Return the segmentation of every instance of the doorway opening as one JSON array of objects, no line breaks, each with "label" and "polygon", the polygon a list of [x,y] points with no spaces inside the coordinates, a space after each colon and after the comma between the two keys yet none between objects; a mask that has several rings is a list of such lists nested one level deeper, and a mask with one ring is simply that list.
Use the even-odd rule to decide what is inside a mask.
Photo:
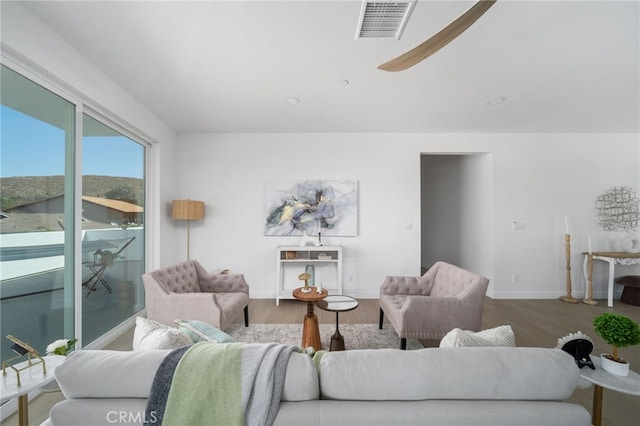
[{"label": "doorway opening", "polygon": [[[493,230],[492,226],[493,206],[492,153],[422,153],[421,159],[421,268],[423,273],[437,261],[444,261],[488,277],[493,276]],[[493,287],[491,283],[487,294],[493,294]]]}]

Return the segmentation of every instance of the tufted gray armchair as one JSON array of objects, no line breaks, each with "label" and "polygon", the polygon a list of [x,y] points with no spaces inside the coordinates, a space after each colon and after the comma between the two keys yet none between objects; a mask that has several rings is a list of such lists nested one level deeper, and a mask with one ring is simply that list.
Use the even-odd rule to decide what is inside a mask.
[{"label": "tufted gray armchair", "polygon": [[484,299],[489,279],[444,262],[436,262],[422,277],[387,276],[380,288],[380,296],[379,300],[380,310],[379,327],[382,328],[385,312],[390,323],[401,339],[401,349],[406,349],[406,339],[411,338],[437,340],[455,328],[476,331],[480,330]]},{"label": "tufted gray armchair", "polygon": [[248,326],[249,287],[242,274],[212,274],[205,270],[198,261],[191,260],[143,274],[143,283],[145,290],[145,300],[148,318],[167,325],[175,326],[174,320],[179,319],[198,320],[206,322],[222,330],[228,328],[239,313],[244,310],[244,316],[245,326]]}]

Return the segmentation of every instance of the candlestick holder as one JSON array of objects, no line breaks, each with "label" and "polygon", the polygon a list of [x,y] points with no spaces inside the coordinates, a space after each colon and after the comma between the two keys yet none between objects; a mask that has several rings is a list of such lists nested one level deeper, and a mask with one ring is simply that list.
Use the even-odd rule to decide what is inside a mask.
[{"label": "candlestick holder", "polygon": [[559,300],[568,303],[578,303],[578,299],[574,298],[572,295],[571,269],[571,246],[570,244],[571,240],[571,236],[567,233],[565,236],[565,246],[566,268],[566,285],[567,295],[560,297]]},{"label": "candlestick holder", "polygon": [[582,300],[583,303],[589,305],[594,306],[599,305],[597,301],[593,300],[593,285],[592,287],[593,279],[592,275],[593,271],[593,256],[590,245],[589,243],[589,251],[587,257],[587,293],[585,299]]}]

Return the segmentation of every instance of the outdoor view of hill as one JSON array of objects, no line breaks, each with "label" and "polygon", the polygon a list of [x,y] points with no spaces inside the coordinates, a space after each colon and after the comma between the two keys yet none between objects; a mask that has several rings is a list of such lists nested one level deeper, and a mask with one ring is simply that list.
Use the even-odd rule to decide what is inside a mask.
[{"label": "outdoor view of hill", "polygon": [[[18,177],[0,178],[0,209],[6,209],[49,198],[63,194],[64,190],[64,176],[26,176]],[[122,177],[88,175],[83,177],[83,195],[122,200],[142,206],[144,198],[144,184],[143,179]]]}]

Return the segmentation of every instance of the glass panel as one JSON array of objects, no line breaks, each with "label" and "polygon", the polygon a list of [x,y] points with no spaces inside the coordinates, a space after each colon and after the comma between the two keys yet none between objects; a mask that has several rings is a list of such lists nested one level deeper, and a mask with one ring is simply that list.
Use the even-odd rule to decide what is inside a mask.
[{"label": "glass panel", "polygon": [[[73,165],[65,165],[65,151],[71,152],[73,148],[75,106],[69,102],[2,65],[0,77],[0,123],[0,183],[1,205],[0,232],[0,359],[5,360],[14,355],[5,336],[9,334],[29,343],[43,355],[47,345],[56,339],[74,337],[73,324],[73,281],[65,278],[64,269],[73,270],[72,256],[73,244],[65,244],[65,223],[73,222],[73,210],[65,207],[70,204],[73,188],[65,188],[65,168]],[[67,227],[66,233],[74,232],[72,227]]]},{"label": "glass panel", "polygon": [[83,341],[85,345],[142,309],[144,304],[141,276],[144,270],[144,147],[88,115],[83,115],[83,173],[82,222],[83,236],[82,240],[83,264]]}]

